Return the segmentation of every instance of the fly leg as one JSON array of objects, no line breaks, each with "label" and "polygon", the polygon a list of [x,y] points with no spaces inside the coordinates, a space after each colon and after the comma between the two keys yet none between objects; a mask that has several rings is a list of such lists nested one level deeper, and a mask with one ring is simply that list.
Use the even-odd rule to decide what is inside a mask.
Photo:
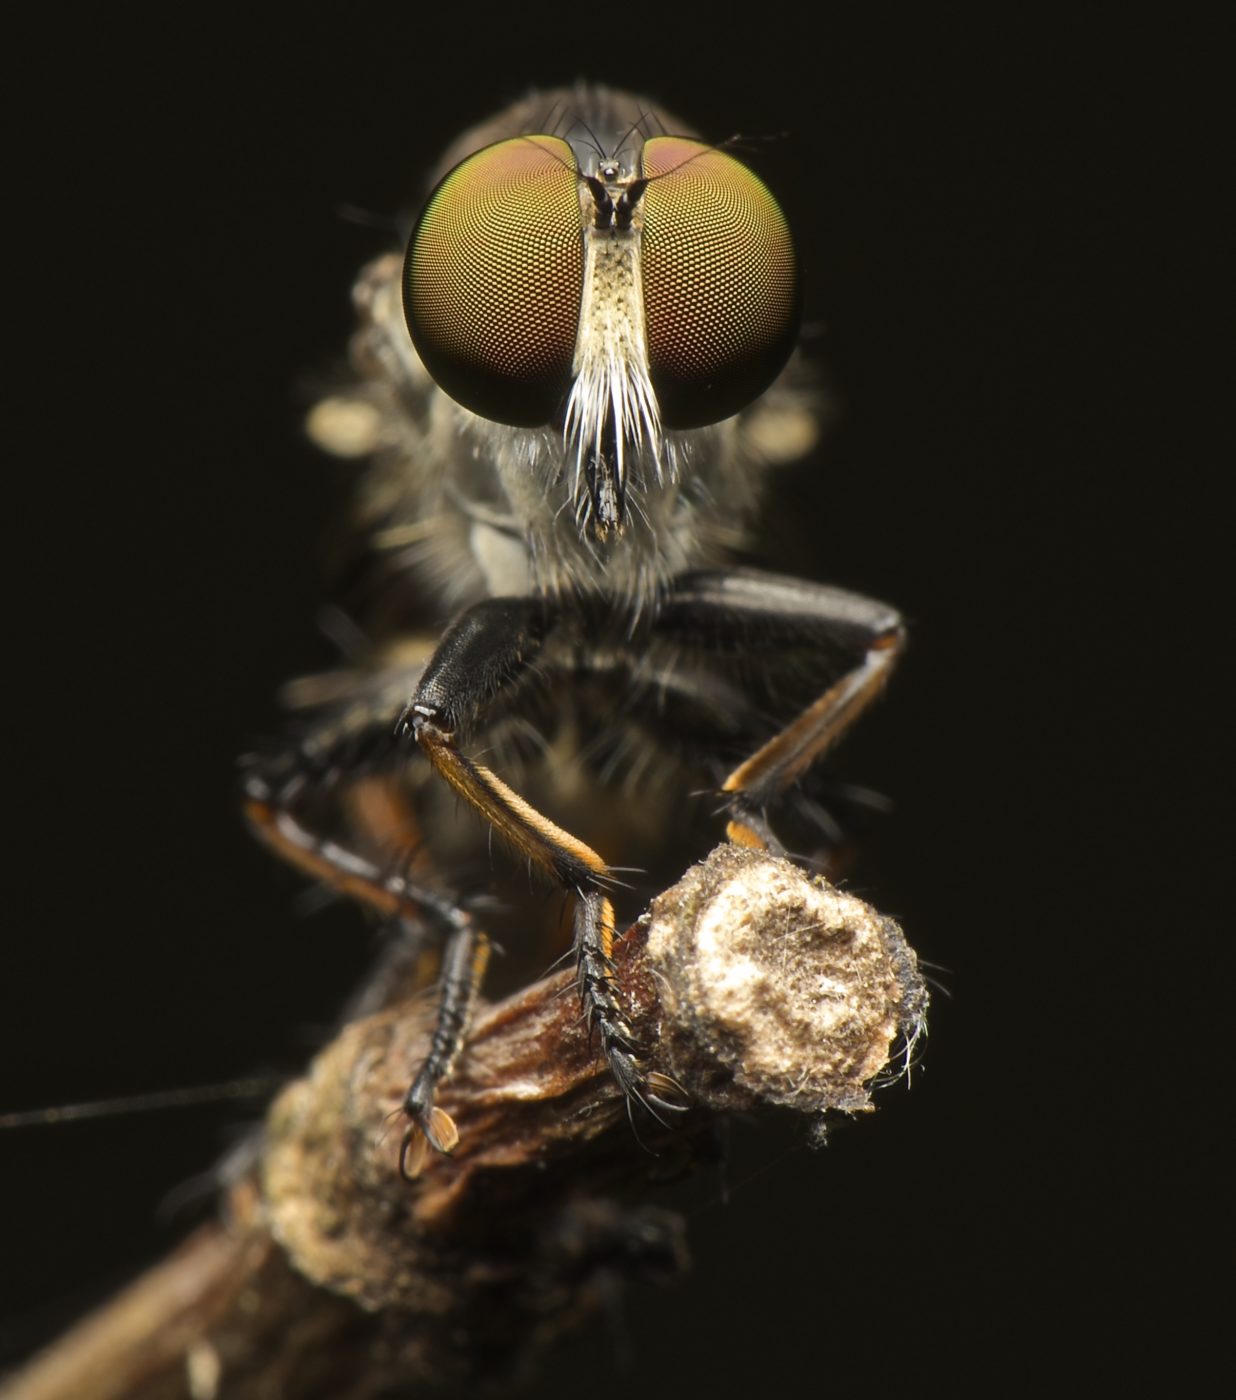
[{"label": "fly leg", "polygon": [[[317,832],[302,813],[307,804],[305,775],[284,771],[278,779],[254,770],[245,779],[245,812],[250,825],[260,839],[291,865],[324,884],[407,926],[422,929],[427,921],[446,935],[438,975],[438,1007],[428,1053],[407,1093],[403,1107],[410,1121],[400,1150],[400,1171],[409,1180],[421,1169],[427,1144],[448,1153],[458,1141],[458,1132],[451,1117],[434,1103],[435,1088],[447,1077],[465,1039],[490,950],[490,941],[456,899],[424,879],[425,863],[419,831],[407,794],[388,779],[371,775],[355,780],[341,795],[360,833],[355,843],[328,838]],[[382,727],[388,746],[394,751],[396,740],[388,720]]]},{"label": "fly leg", "polygon": [[400,720],[399,731],[415,739],[435,770],[495,831],[574,899],[574,940],[579,991],[586,1018],[599,1037],[601,1049],[624,1095],[652,1110],[678,1108],[673,1080],[644,1068],[616,994],[611,957],[615,916],[606,892],[612,882],[608,867],[597,852],[541,814],[490,770],[474,762],[457,746],[461,734],[482,718],[486,705],[503,690],[515,686],[533,665],[554,621],[544,601],[529,599],[490,599],[473,606],[451,625],[428,664]]},{"label": "fly leg", "polygon": [[428,1055],[409,1088],[403,1106],[410,1121],[403,1138],[400,1155],[400,1171],[405,1180],[416,1178],[422,1166],[428,1145],[443,1153],[452,1152],[460,1137],[452,1117],[434,1103],[436,1087],[447,1077],[465,1040],[489,955],[490,943],[463,911],[457,911],[457,922],[449,936],[443,958],[438,1012]]},{"label": "fly leg", "polygon": [[271,784],[258,773],[247,775],[244,784],[244,814],[253,833],[279,857],[305,875],[391,919],[414,923],[429,919],[451,931],[456,925],[460,911],[453,896],[410,874],[411,858],[372,855],[364,841],[352,842],[321,835],[299,809],[300,788]]},{"label": "fly leg", "polygon": [[731,772],[723,784],[729,815],[726,835],[737,844],[782,851],[766,817],[796,781],[839,740],[882,690],[905,643],[904,625],[898,611],[880,602],[837,588],[749,570],[691,574],[676,580],[657,617],[657,631],[717,653],[730,653],[758,663],[762,654],[772,660],[797,651],[826,663],[833,678],[820,695]]}]

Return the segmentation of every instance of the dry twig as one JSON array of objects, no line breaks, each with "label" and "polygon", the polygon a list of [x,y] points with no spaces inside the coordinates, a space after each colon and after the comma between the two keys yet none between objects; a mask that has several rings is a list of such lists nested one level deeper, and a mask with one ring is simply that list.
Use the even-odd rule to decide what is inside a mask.
[{"label": "dry twig", "polygon": [[329,1397],[346,1400],[509,1371],[587,1313],[613,1275],[676,1273],[686,1266],[681,1223],[674,1215],[635,1202],[650,1176],[687,1169],[706,1149],[716,1112],[778,1104],[815,1118],[870,1107],[869,1088],[898,1047],[907,1054],[921,1028],[926,998],[915,959],[892,921],[782,860],[723,846],[658,900],[616,946],[617,974],[637,1041],[689,1091],[696,1107],[672,1130],[642,1117],[633,1135],[624,1102],[582,1026],[569,972],[545,979],[499,1005],[483,1008],[442,1102],[460,1127],[460,1144],[451,1158],[432,1156],[413,1186],[396,1173],[399,1103],[428,1031],[424,1001],[389,1009],[348,1026],[272,1107],[259,1155],[226,1195],[221,1218],[56,1344],[4,1389],[5,1400],[194,1400]]}]

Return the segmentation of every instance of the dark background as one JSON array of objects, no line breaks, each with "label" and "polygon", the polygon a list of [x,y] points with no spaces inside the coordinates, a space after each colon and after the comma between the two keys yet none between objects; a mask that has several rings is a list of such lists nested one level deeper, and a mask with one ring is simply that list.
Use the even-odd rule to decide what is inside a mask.
[{"label": "dark background", "polygon": [[[1002,1390],[1039,1371],[1114,1377],[1197,1360],[1229,1192],[1219,1193],[1219,1129],[1228,1069],[1209,1039],[1228,1012],[1219,962],[1231,933],[1219,879],[1218,707],[1227,628],[1206,576],[1219,560],[1218,460],[1190,440],[1204,392],[1175,393],[1208,293],[1209,224],[1194,211],[1197,120],[1207,36],[1016,23],[853,30],[824,15],[814,35],[761,6],[738,28],[715,17],[676,24],[654,14],[425,24],[407,8],[363,7],[323,20],[198,20],[155,31],[113,25],[28,36],[41,79],[23,122],[12,222],[29,246],[9,267],[20,402],[34,429],[10,462],[9,817],[27,838],[10,851],[0,1111],[295,1070],[319,1042],[374,945],[349,909],[304,914],[298,881],[250,843],[236,815],[234,757],[277,726],[277,685],[331,655],[314,627],[343,476],[299,439],[301,414],[344,350],[353,273],[388,237],[340,210],[396,211],[449,138],[526,90],[584,76],[648,93],[710,136],[780,133],[761,166],[791,212],[808,278],[808,323],[841,411],[818,455],[779,482],[770,551],[780,564],[897,602],[911,618],[912,646],[888,696],[843,750],[844,773],[893,797],[896,810],[868,832],[853,886],[899,919],[940,985],[921,1068],[818,1153],[780,1124],[736,1125],[725,1205],[716,1181],[688,1193],[695,1275],[671,1293],[641,1293],[552,1358],[538,1392],[620,1397],[862,1386],[875,1395],[939,1382]],[[207,1208],[210,1165],[261,1109],[255,1104],[9,1133],[0,1140],[5,1356],[20,1355],[167,1249]]]}]

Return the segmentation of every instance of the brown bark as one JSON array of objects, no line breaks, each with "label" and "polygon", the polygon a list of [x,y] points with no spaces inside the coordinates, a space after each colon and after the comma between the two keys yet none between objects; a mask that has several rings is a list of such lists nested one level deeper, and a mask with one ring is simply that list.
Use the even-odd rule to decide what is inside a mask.
[{"label": "brown bark", "polygon": [[714,1115],[728,1108],[780,1104],[817,1119],[830,1110],[861,1111],[894,1046],[913,1044],[926,1003],[914,958],[893,922],[781,860],[729,846],[692,871],[615,945],[617,974],[631,1027],[656,1068],[675,1075],[695,1102],[682,1121],[668,1128],[636,1110],[633,1133],[626,1106],[582,1025],[570,971],[543,980],[499,1005],[482,1008],[454,1077],[439,1098],[458,1124],[461,1142],[450,1158],[431,1154],[417,1182],[405,1183],[395,1169],[403,1126],[399,1109],[410,1069],[423,1054],[430,1010],[422,998],[351,1024],[274,1103],[255,1163],[227,1193],[220,1217],[9,1382],[5,1400],[213,1400],[217,1397],[363,1397],[509,1372],[586,1314],[617,1276],[674,1274],[686,1267],[681,1221],[638,1200],[651,1177],[685,1170],[709,1152]]}]

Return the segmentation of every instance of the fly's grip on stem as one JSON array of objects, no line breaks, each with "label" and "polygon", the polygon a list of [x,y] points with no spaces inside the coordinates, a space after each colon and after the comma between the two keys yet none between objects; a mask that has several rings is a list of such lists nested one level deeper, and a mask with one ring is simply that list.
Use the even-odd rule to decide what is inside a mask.
[{"label": "fly's grip on stem", "polygon": [[613,957],[613,909],[609,900],[595,890],[579,894],[576,917],[577,984],[588,1030],[598,1035],[601,1051],[629,1106],[637,1103],[664,1125],[663,1112],[683,1112],[689,1105],[687,1092],[667,1073],[649,1068],[618,1000],[616,988],[616,969]]},{"label": "fly's grip on stem", "polygon": [[[622,1096],[569,992],[576,975],[564,970],[495,1005],[477,1007],[467,1048],[438,1092],[459,1137],[452,1157],[426,1151],[412,1191],[391,1169],[390,1116],[402,1111],[405,1066],[431,1053],[432,1030],[423,1001],[395,1007],[348,1027],[319,1058],[308,1078],[288,1087],[271,1112],[264,1172],[265,1192],[275,1233],[307,1276],[332,1284],[341,1277],[366,1306],[421,1305],[407,1290],[406,1252],[474,1226],[499,1199],[506,1213],[523,1199],[544,1200],[546,1171],[554,1172],[554,1199],[640,1177],[657,1167],[629,1130]],[[622,988],[612,1032],[657,1049],[657,1063],[698,1106],[673,1132],[653,1124],[648,1146],[690,1159],[716,1111],[781,1106],[816,1122],[829,1111],[870,1110],[873,1089],[904,1072],[922,1030],[927,998],[914,955],[895,924],[869,906],[771,855],[722,846],[653,903],[648,914],[613,944],[608,963],[589,953],[589,975],[604,1001],[609,976]],[[641,1092],[659,1099],[665,1083],[639,1066]]]}]

